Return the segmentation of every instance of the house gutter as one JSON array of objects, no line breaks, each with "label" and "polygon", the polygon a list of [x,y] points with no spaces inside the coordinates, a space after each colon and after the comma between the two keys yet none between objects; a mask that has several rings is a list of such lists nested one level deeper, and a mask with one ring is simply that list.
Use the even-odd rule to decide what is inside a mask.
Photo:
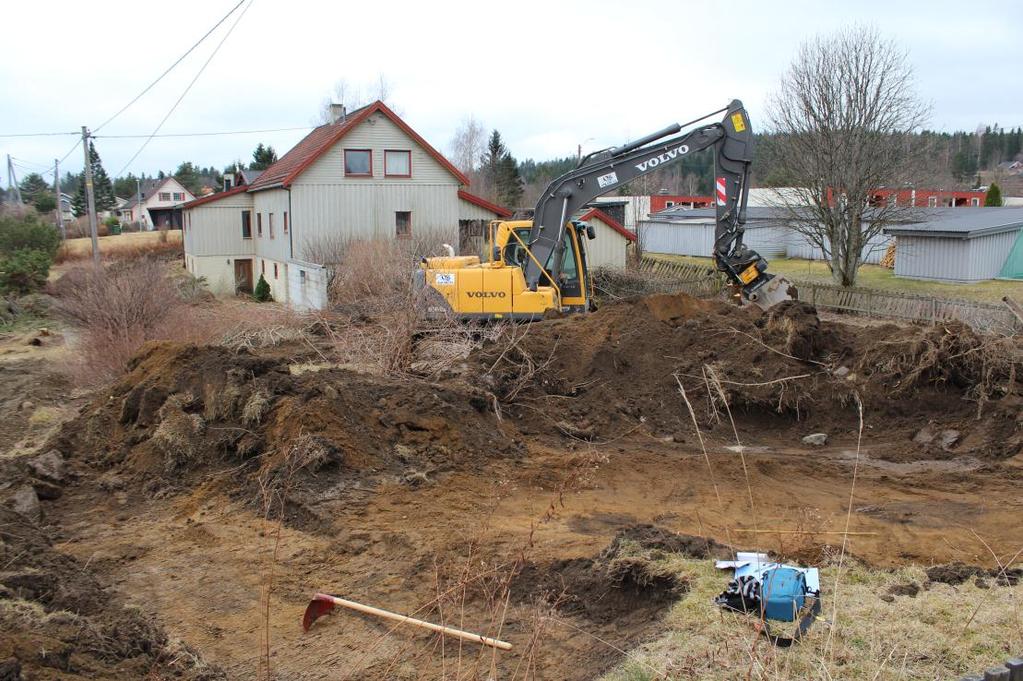
[{"label": "house gutter", "polygon": [[288,233],[289,237],[289,259],[294,261],[294,256],[293,241],[295,225],[294,220],[294,216],[292,208],[292,195],[290,186],[285,188],[288,194],[288,209],[289,229]]}]

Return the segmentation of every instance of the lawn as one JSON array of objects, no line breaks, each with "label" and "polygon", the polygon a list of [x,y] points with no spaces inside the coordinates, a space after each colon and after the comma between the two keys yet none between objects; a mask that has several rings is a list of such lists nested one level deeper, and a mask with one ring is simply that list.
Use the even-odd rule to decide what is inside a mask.
[{"label": "lawn", "polygon": [[[876,265],[862,265],[859,271],[857,285],[861,287],[951,298],[997,303],[1007,295],[1023,303],[1023,281],[991,280],[968,284],[947,283],[897,277],[892,270]],[[789,278],[826,284],[832,283],[830,272],[824,262],[798,259],[774,259],[769,262],[768,272],[785,276]],[[714,267],[711,258],[650,253],[646,255],[652,258]]]}]

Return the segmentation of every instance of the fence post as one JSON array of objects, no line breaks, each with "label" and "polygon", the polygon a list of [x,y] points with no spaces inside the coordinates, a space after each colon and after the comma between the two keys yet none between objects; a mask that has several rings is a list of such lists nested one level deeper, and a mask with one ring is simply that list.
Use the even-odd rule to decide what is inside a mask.
[{"label": "fence post", "polygon": [[931,319],[933,325],[937,325],[938,319],[938,302],[936,298],[931,299],[932,304]]}]

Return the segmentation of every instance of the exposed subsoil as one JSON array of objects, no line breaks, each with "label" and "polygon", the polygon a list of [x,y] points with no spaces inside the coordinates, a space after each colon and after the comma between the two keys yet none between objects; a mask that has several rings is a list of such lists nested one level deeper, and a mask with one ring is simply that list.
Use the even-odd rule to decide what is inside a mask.
[{"label": "exposed subsoil", "polygon": [[[69,558],[110,597],[104,607],[138,606],[158,630],[185,641],[231,678],[254,678],[268,664],[281,679],[483,678],[495,670],[504,679],[528,670],[540,679],[590,679],[621,659],[610,645],[624,650],[656,634],[663,614],[690,589],[686,576],[661,571],[657,559],[675,553],[706,559],[729,553],[726,545],[814,562],[841,542],[853,470],[858,474],[848,551],[878,566],[962,564],[992,577],[989,549],[1009,558],[1017,550],[1023,471],[1019,341],[984,338],[963,327],[852,326],[819,320],[811,307],[790,302],[765,315],[679,296],[654,296],[607,306],[597,313],[521,326],[515,337],[475,351],[462,369],[436,382],[331,369],[294,375],[289,368],[302,350],[255,352],[157,342],[142,349],[124,379],[96,395],[43,447],[59,451],[71,470],[61,498],[43,502],[50,551]],[[303,635],[299,623],[308,598],[319,590],[510,640],[516,649],[500,654],[338,611]],[[801,438],[817,431],[829,435],[824,445],[805,444]],[[958,578],[959,567],[930,577],[934,581]],[[268,606],[261,596],[273,584]]]}]

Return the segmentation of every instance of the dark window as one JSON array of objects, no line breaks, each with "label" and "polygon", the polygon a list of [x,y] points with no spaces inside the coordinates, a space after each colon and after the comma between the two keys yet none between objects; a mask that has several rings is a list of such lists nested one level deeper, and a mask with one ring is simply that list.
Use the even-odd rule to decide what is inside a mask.
[{"label": "dark window", "polygon": [[289,228],[289,224],[288,213],[286,210],[283,214],[283,233],[288,235]]},{"label": "dark window", "polygon": [[263,237],[262,217],[262,213],[257,213],[257,237]]},{"label": "dark window", "polygon": [[411,235],[411,211],[397,211],[395,214],[396,236],[401,237],[406,237]]},{"label": "dark window", "polygon": [[161,201],[170,201],[171,199],[171,193],[169,192],[160,192],[158,196],[158,200]]},{"label": "dark window", "polygon": [[278,264],[274,262],[273,269],[273,274],[275,281],[278,277]]},{"label": "dark window", "polygon": [[274,227],[274,223],[273,219],[274,215],[273,213],[268,213],[268,223],[269,239],[275,239]]},{"label": "dark window", "polygon": [[261,274],[265,275],[266,268],[265,267],[265,260],[261,260]]},{"label": "dark window", "polygon": [[371,176],[372,160],[372,154],[370,150],[366,149],[346,149],[344,152],[344,168],[346,176]]},{"label": "dark window", "polygon": [[411,162],[410,151],[404,150],[385,150],[384,155],[384,166],[385,176],[394,177],[411,177]]},{"label": "dark window", "polygon": [[252,239],[251,220],[251,211],[243,210],[241,214],[242,218],[242,235],[243,239]]}]

